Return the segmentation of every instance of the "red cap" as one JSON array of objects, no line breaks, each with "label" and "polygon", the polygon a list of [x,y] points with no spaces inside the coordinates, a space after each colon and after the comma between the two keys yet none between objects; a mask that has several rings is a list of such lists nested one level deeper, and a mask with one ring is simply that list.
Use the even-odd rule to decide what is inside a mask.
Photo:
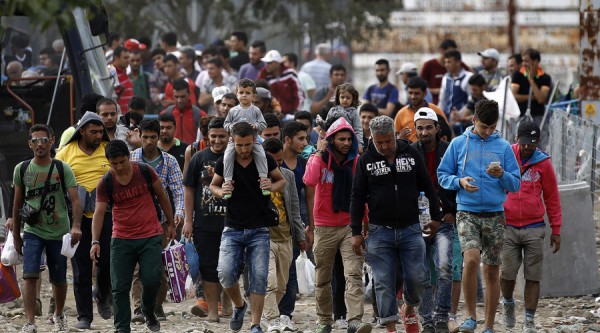
[{"label": "red cap", "polygon": [[142,43],[135,39],[129,39],[125,41],[124,46],[124,47],[130,51],[139,51],[144,50],[146,49],[146,45]]}]

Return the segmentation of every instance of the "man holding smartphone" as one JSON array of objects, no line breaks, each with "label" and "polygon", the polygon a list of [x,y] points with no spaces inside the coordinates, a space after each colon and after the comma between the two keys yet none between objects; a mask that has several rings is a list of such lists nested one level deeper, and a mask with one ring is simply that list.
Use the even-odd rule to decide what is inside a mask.
[{"label": "man holding smartphone", "polygon": [[457,190],[457,208],[456,221],[464,263],[462,283],[468,318],[460,325],[459,331],[473,333],[477,325],[476,313],[477,271],[481,260],[484,265],[484,276],[486,285],[485,298],[485,333],[492,333],[499,294],[499,268],[505,229],[504,203],[506,199],[506,192],[517,192],[520,187],[520,169],[509,143],[495,129],[499,118],[498,103],[491,100],[482,100],[475,105],[475,114],[473,118],[473,126],[467,128],[465,132],[450,143],[438,169],[437,173],[439,185],[448,190]]}]

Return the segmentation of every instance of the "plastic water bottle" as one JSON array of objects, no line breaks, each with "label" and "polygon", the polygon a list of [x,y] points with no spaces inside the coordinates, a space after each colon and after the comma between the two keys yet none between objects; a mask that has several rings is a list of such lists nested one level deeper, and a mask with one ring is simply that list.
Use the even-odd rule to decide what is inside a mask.
[{"label": "plastic water bottle", "polygon": [[[429,201],[424,192],[420,192],[420,195],[418,200],[419,218],[420,225],[422,230],[425,230],[427,224],[431,222],[430,212],[429,205]],[[423,233],[421,234],[425,237],[429,235]]]}]

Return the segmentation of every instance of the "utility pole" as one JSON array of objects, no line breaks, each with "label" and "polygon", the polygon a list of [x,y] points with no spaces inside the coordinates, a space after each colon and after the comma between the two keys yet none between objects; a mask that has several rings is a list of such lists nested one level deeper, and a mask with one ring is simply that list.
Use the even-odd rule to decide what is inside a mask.
[{"label": "utility pole", "polygon": [[517,53],[519,50],[518,43],[518,39],[519,29],[516,17],[517,15],[517,9],[516,0],[509,0],[508,7],[508,12],[509,20],[508,24],[509,44],[510,49],[512,54]]}]

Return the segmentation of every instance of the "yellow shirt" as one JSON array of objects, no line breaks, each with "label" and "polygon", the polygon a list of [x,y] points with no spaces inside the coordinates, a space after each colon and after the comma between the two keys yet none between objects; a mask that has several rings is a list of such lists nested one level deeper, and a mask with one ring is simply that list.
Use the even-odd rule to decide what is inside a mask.
[{"label": "yellow shirt", "polygon": [[287,216],[283,194],[283,190],[271,193],[271,198],[274,204],[279,212],[279,225],[270,228],[270,240],[274,242],[283,242],[287,241],[291,239],[290,227]]},{"label": "yellow shirt", "polygon": [[102,176],[111,168],[105,155],[105,149],[107,142],[103,141],[97,149],[90,155],[87,154],[80,149],[77,141],[73,141],[62,148],[56,155],[56,159],[61,160],[69,164],[75,175],[77,184],[85,188],[87,192],[92,192],[97,186]]}]

